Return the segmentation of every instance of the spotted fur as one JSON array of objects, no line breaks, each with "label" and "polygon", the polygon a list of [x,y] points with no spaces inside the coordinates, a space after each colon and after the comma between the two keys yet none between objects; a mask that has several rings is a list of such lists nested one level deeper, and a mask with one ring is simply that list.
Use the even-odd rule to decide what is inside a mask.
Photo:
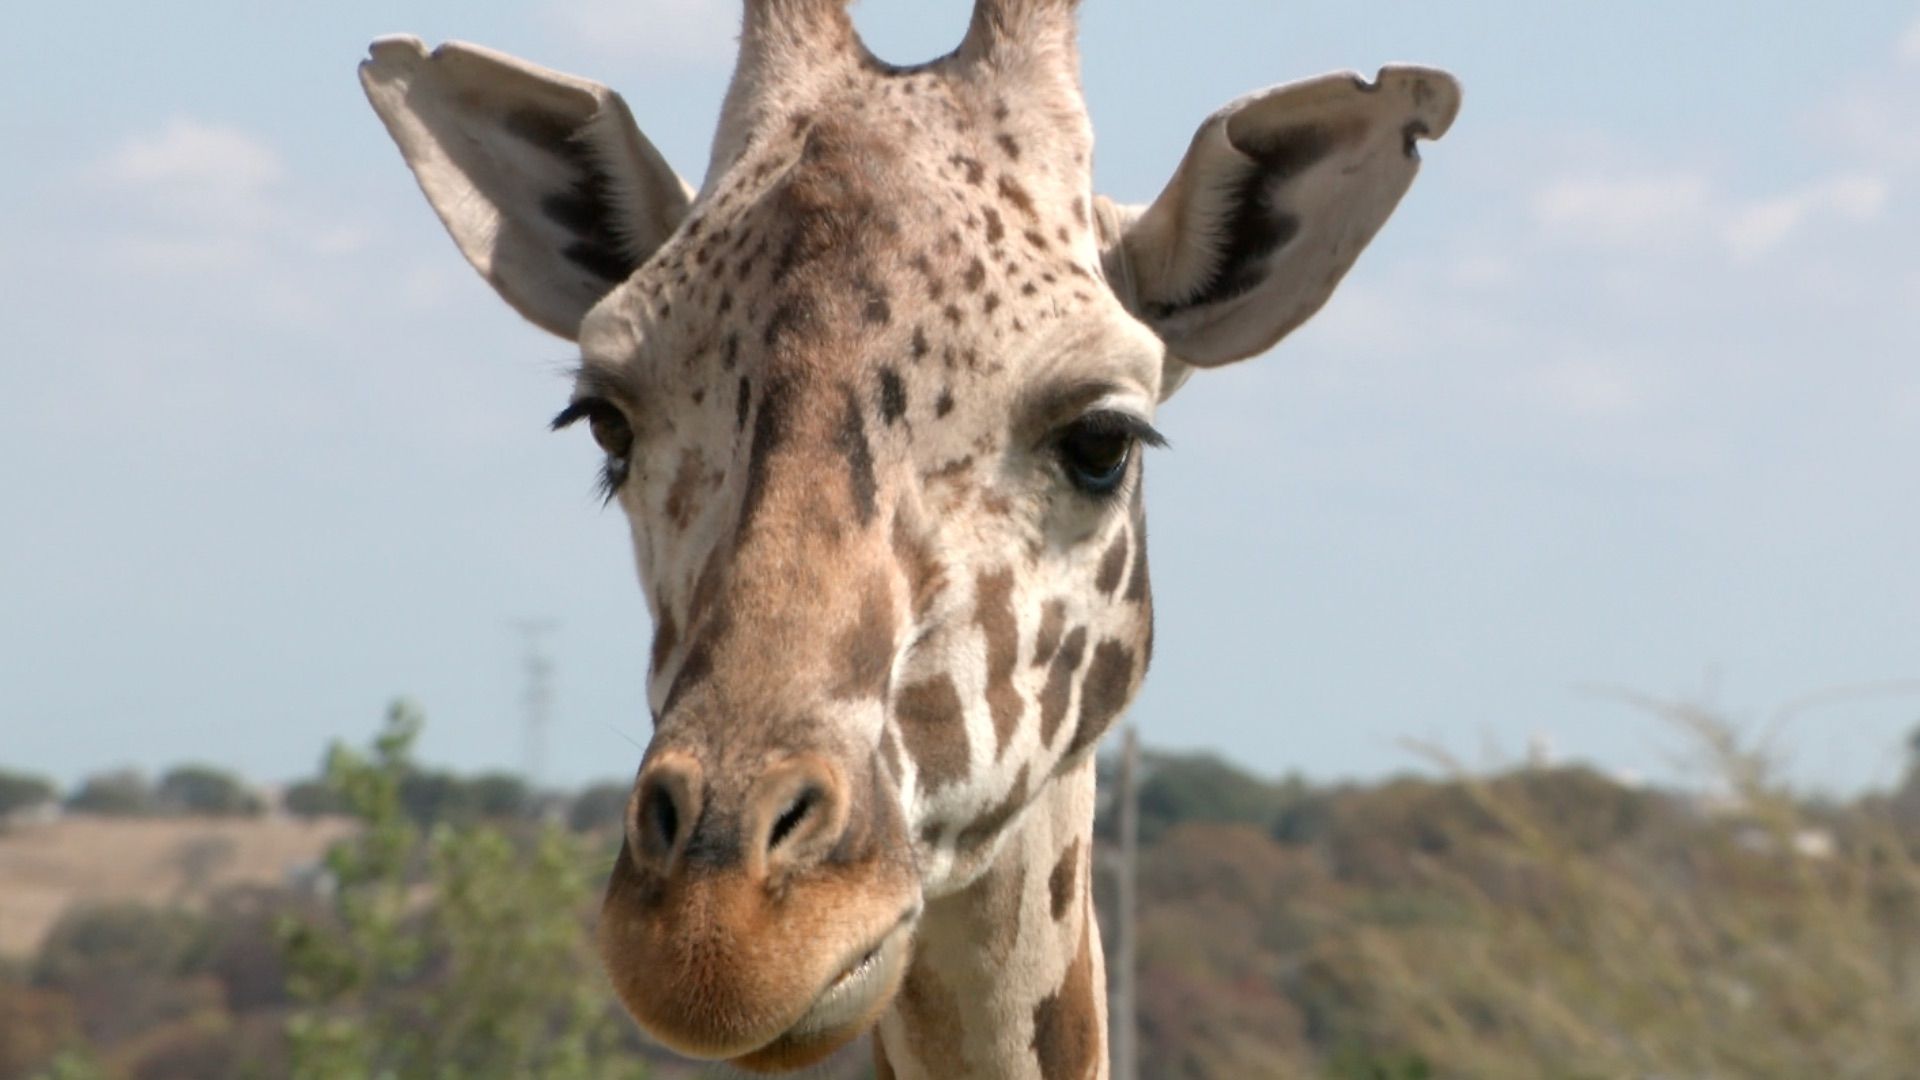
[{"label": "spotted fur", "polygon": [[[1078,84],[1072,0],[979,0],[963,45],[931,65],[890,66],[866,52],[838,0],[745,0],[740,56],[700,191],[681,185],[610,90],[478,49],[385,38],[361,72],[370,96],[462,251],[519,311],[580,343],[581,365],[564,421],[590,417],[612,456],[603,470],[629,523],[655,630],[647,681],[656,732],[642,762],[598,934],[615,991],[652,1035],[682,1052],[772,1071],[803,1067],[874,1027],[880,1077],[1098,1078],[1106,1074],[1103,957],[1090,897],[1093,750],[1138,691],[1152,651],[1152,612],[1141,476],[1153,409],[1196,363],[1250,356],[1315,307],[1411,180],[1412,138],[1443,132],[1458,98],[1449,80],[1418,68],[1372,85],[1323,79],[1238,103],[1206,123],[1166,194],[1148,210],[1115,207],[1090,191],[1091,132]],[[1136,433],[1112,489],[1089,481],[1066,447],[1077,426],[1118,415]]]}]

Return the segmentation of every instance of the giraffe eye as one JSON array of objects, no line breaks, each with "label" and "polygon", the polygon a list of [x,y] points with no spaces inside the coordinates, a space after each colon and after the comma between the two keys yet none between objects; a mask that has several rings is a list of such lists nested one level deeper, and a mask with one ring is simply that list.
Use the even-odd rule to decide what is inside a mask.
[{"label": "giraffe eye", "polygon": [[1067,477],[1081,492],[1096,496],[1109,496],[1118,490],[1125,478],[1134,448],[1142,443],[1152,446],[1164,445],[1164,439],[1149,425],[1132,415],[1116,411],[1097,411],[1080,417],[1060,432],[1056,439],[1056,450]]},{"label": "giraffe eye", "polygon": [[608,457],[600,479],[603,493],[609,500],[624,481],[629,470],[634,438],[633,430],[623,411],[604,398],[582,398],[573,402],[552,421],[551,427],[555,430],[566,428],[583,419],[587,420],[592,437]]},{"label": "giraffe eye", "polygon": [[633,433],[624,413],[610,402],[601,398],[582,398],[573,402],[552,421],[551,427],[557,431],[584,419],[588,422],[591,434],[608,457],[624,459],[632,453]]}]

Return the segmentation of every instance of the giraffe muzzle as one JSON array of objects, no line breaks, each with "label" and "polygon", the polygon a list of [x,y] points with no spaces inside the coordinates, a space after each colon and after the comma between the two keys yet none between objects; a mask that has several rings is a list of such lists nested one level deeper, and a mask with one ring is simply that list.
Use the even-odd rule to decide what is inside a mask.
[{"label": "giraffe muzzle", "polygon": [[897,796],[872,767],[854,771],[864,783],[849,784],[847,769],[824,754],[794,753],[756,770],[706,764],[694,750],[656,747],[641,770],[629,808],[625,843],[609,883],[599,934],[601,954],[615,990],[638,1023],[661,1043],[688,1056],[724,1060],[759,1072],[797,1069],[824,1058],[869,1027],[892,999],[904,973],[922,900]]}]

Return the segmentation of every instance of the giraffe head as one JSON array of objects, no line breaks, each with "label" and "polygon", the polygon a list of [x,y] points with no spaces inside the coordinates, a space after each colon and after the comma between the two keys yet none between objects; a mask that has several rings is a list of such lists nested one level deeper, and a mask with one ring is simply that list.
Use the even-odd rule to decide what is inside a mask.
[{"label": "giraffe head", "polygon": [[640,577],[656,626],[647,683],[656,731],[640,767],[599,933],[612,983],[640,1024],[681,1052],[775,1070],[813,1062],[872,1024],[897,988],[924,902],[966,886],[1041,792],[1085,758],[1140,685],[1152,638],[1141,488],[1142,448],[1158,444],[1153,410],[1193,371],[1259,354],[1317,310],[1407,189],[1417,168],[1416,139],[1444,134],[1459,104],[1455,83],[1435,70],[1390,67],[1375,82],[1340,74],[1254,94],[1206,119],[1164,193],[1149,208],[1116,207],[1090,191],[1091,132],[1079,89],[1071,0],[979,0],[965,42],[931,65],[893,68],[866,52],[838,0],[747,0],[739,61],[700,191],[679,181],[608,89],[471,46],[382,38],[362,67],[362,84],[463,254],[523,316],[580,344],[579,375],[555,426],[584,423],[605,453],[604,484],[629,519]]}]

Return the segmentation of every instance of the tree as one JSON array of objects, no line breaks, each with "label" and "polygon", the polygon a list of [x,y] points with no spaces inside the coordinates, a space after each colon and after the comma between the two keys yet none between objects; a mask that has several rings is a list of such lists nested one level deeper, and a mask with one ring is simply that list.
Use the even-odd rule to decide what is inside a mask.
[{"label": "tree", "polygon": [[4,819],[16,813],[37,808],[55,801],[58,793],[55,785],[49,780],[41,776],[0,769],[0,819]]},{"label": "tree", "polygon": [[449,771],[439,770],[425,770],[410,766],[399,779],[398,798],[406,814],[418,825],[430,826],[444,822],[470,822],[477,816],[470,787],[459,777]]},{"label": "tree", "polygon": [[61,1050],[79,1041],[80,1032],[72,1001],[66,995],[0,980],[0,1076],[9,1077],[29,1075],[31,1070],[54,1059]]},{"label": "tree", "polygon": [[1301,797],[1301,785],[1297,780],[1274,784],[1240,770],[1211,755],[1160,757],[1150,763],[1140,790],[1140,828],[1143,841],[1152,842],[1171,826],[1188,822],[1241,823],[1265,829],[1271,828],[1285,809]]},{"label": "tree", "polygon": [[466,782],[468,794],[467,802],[480,818],[493,820],[524,818],[530,816],[535,802],[533,793],[524,779],[508,773],[492,772],[482,774]]},{"label": "tree", "polygon": [[604,783],[594,785],[580,792],[573,800],[568,811],[568,825],[577,832],[589,832],[621,829],[632,788],[632,783]]},{"label": "tree", "polygon": [[84,813],[123,816],[136,816],[152,813],[154,806],[153,791],[144,776],[136,770],[121,770],[88,777],[68,799],[66,805],[69,810]]},{"label": "tree", "polygon": [[155,792],[154,803],[163,812],[215,816],[256,816],[265,808],[261,799],[250,791],[240,779],[231,773],[211,766],[190,764],[174,767],[163,776]]},{"label": "tree", "polygon": [[395,704],[369,754],[336,744],[328,758],[325,778],[364,828],[331,850],[327,862],[338,887],[326,918],[291,919],[281,929],[291,991],[303,1006],[288,1026],[294,1080],[349,1076],[428,1080],[451,1076],[482,1080],[538,1076],[552,1080],[637,1080],[645,1071],[630,1055],[590,948],[583,915],[592,902],[589,853],[569,835],[549,826],[523,847],[495,826],[442,824],[426,829],[411,815],[405,791],[408,780],[420,776],[410,755],[423,720],[413,707]]},{"label": "tree", "polygon": [[204,917],[178,909],[162,909],[132,902],[78,908],[63,916],[50,933],[34,965],[33,982],[39,988],[64,994],[73,1002],[81,1028],[91,1046],[104,1047],[190,1015],[217,1002],[217,987],[199,976],[207,954],[209,927]]},{"label": "tree", "polygon": [[321,779],[296,782],[288,787],[282,797],[282,807],[288,813],[309,820],[321,817],[347,814],[346,804],[325,781]]}]

